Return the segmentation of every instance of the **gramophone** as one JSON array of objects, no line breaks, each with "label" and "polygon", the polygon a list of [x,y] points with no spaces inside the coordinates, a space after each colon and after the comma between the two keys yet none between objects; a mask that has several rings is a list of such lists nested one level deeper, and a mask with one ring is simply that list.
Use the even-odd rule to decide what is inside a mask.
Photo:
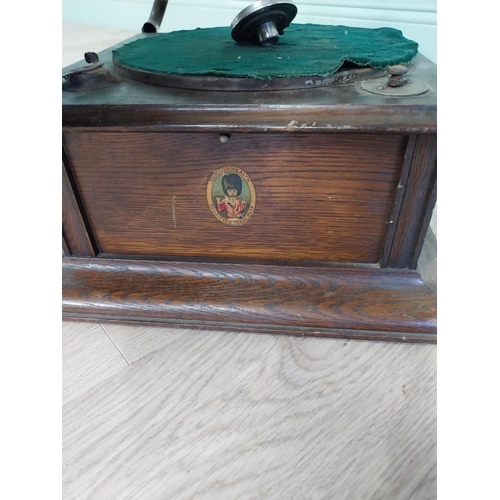
[{"label": "gramophone", "polygon": [[236,14],[231,26],[159,33],[168,1],[156,1],[140,34],[102,52],[85,52],[84,60],[63,69],[63,319],[297,335],[416,342],[436,342],[436,292],[418,264],[436,198],[436,69],[400,31],[390,28],[369,29],[352,27],[294,23],[299,6],[290,1],[259,0]]}]

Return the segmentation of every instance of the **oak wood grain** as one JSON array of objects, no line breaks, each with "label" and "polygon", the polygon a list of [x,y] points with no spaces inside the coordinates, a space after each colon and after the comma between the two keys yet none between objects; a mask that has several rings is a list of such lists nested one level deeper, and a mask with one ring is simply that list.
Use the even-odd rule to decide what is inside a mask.
[{"label": "oak wood grain", "polygon": [[387,261],[387,266],[393,268],[416,268],[436,199],[437,153],[437,136],[417,136],[411,162],[404,187],[404,192],[397,220],[395,222],[395,230],[391,248]]},{"label": "oak wood grain", "polygon": [[130,321],[185,325],[201,324],[205,327],[306,335],[428,342],[436,342],[436,296],[422,281],[418,272],[385,270],[376,268],[340,267],[307,268],[286,266],[188,263],[64,258],[63,263],[63,314],[66,319],[99,318],[104,321]]},{"label": "oak wood grain", "polygon": [[63,496],[64,500],[103,499],[198,499],[227,498],[250,499],[332,499],[407,500],[429,482],[428,471],[436,461],[436,352],[434,346],[336,341],[331,339],[297,339],[286,337],[186,331],[163,348],[138,361],[124,371],[68,403],[63,407]]},{"label": "oak wood grain", "polygon": [[405,189],[404,189],[407,184],[408,176],[412,162],[418,136],[414,135],[409,135],[406,150],[394,198],[394,202],[391,212],[389,224],[387,226],[387,231],[384,240],[384,244],[379,261],[380,267],[387,267],[389,259],[390,258],[399,217],[404,197]]},{"label": "oak wood grain", "polygon": [[[64,133],[64,141],[82,200],[100,251],[106,253],[178,256],[376,263],[379,259],[407,142],[406,136],[353,134],[349,135],[308,135],[232,134],[227,144],[220,143],[218,134],[104,133]],[[233,166],[243,169],[251,178],[257,194],[255,213],[243,227],[225,226],[213,216],[206,200],[206,185],[211,174],[219,167]]]},{"label": "oak wood grain", "polygon": [[437,464],[434,464],[430,469],[428,473],[424,476],[421,482],[417,487],[408,500],[437,500]]},{"label": "oak wood grain", "polygon": [[79,205],[71,184],[66,168],[64,160],[62,166],[62,215],[63,249],[69,255],[81,256],[86,257],[96,255],[84,221],[82,215]]},{"label": "oak wood grain", "polygon": [[63,322],[62,333],[62,355],[63,359],[62,398],[63,403],[67,403],[116,374],[129,365],[106,334],[100,325],[90,325],[75,323]]},{"label": "oak wood grain", "polygon": [[119,348],[120,351],[129,363],[134,363],[155,351],[164,347],[177,339],[181,336],[189,335],[193,332],[197,333],[197,329],[192,329],[188,330],[180,328],[153,327],[149,326],[141,326],[122,324],[105,323],[100,325]]}]

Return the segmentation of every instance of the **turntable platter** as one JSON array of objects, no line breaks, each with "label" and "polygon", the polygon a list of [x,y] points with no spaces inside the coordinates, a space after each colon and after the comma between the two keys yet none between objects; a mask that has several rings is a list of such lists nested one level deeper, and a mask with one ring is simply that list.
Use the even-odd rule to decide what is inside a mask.
[{"label": "turntable platter", "polygon": [[149,84],[186,89],[231,91],[284,90],[328,86],[380,76],[387,67],[396,64],[409,64],[418,53],[418,44],[405,38],[399,30],[388,28],[371,29],[311,24],[296,24],[289,27],[279,44],[264,47],[249,43],[235,43],[231,38],[230,29],[225,27],[178,31],[159,34],[148,34],[113,51],[113,61],[116,71],[124,77]]}]

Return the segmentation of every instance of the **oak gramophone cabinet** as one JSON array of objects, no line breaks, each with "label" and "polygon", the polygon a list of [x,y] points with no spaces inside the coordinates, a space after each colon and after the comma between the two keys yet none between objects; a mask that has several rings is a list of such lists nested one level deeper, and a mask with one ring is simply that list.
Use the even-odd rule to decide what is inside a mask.
[{"label": "oak gramophone cabinet", "polygon": [[[262,78],[214,73],[182,75],[137,67],[120,49],[159,39],[156,31],[167,2],[155,2],[149,29],[131,39],[64,69],[62,108],[63,134],[63,319],[315,336],[424,342],[436,342],[436,293],[425,283],[417,265],[436,198],[436,67],[419,53],[404,66],[392,64],[387,68],[346,64],[330,74]],[[253,42],[255,49],[268,52],[294,44],[285,42],[294,35],[293,22],[271,48]],[[211,30],[193,30],[212,39]],[[191,48],[185,57],[193,57],[198,50]],[[305,25],[305,32],[317,29],[316,25]],[[288,57],[273,54],[274,62]],[[229,37],[227,45],[241,46]],[[186,30],[183,43],[192,38]]]}]

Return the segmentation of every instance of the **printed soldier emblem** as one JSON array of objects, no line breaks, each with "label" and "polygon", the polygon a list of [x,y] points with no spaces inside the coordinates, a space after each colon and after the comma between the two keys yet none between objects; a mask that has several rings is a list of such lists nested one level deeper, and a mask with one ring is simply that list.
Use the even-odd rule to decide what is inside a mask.
[{"label": "printed soldier emblem", "polygon": [[209,179],[206,192],[208,205],[214,216],[220,221],[229,225],[238,226],[247,222],[254,212],[256,203],[256,193],[252,182],[249,176],[242,170],[235,167],[227,166],[218,169],[214,172]]}]

